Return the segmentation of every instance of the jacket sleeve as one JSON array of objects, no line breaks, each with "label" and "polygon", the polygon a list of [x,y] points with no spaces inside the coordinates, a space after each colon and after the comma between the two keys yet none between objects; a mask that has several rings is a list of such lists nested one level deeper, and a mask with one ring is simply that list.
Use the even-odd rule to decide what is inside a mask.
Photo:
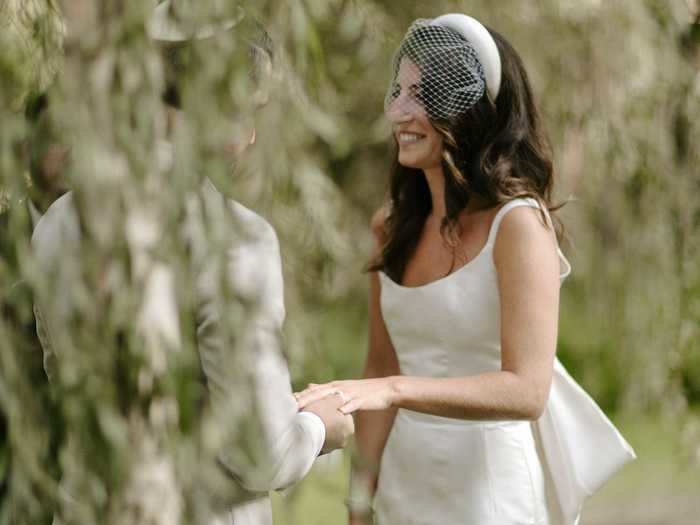
[{"label": "jacket sleeve", "polygon": [[281,349],[281,330],[284,317],[283,286],[279,246],[273,229],[258,216],[253,235],[239,240],[227,249],[221,264],[221,272],[214,270],[205,273],[200,280],[197,335],[200,357],[209,392],[213,417],[224,434],[219,461],[243,487],[251,491],[266,491],[285,488],[306,476],[326,439],[324,425],[318,417],[309,413],[298,413],[296,402],[292,394],[289,371]]},{"label": "jacket sleeve", "polygon": [[44,369],[49,380],[53,380],[55,375],[57,354],[54,346],[56,329],[67,326],[64,320],[69,318],[73,304],[68,300],[75,277],[80,271],[80,261],[77,247],[80,240],[80,228],[73,204],[73,197],[70,191],[55,201],[43,217],[39,219],[33,232],[31,242],[34,258],[41,275],[44,279],[42,293],[36,293],[33,309],[35,318],[37,335],[42,347]]}]

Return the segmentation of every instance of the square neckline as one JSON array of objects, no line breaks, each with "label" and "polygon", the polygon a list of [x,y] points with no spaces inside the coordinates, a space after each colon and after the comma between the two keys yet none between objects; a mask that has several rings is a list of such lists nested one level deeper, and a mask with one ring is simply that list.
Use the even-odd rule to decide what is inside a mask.
[{"label": "square neckline", "polygon": [[531,205],[524,199],[513,199],[513,200],[503,203],[495,214],[489,226],[488,236],[486,241],[477,254],[463,265],[444,276],[433,280],[423,284],[413,286],[409,286],[396,282],[383,271],[379,270],[379,274],[394,285],[403,289],[423,289],[435,284],[448,280],[472,265],[483,256],[489,246],[494,242],[495,238],[494,227],[498,227],[505,209],[514,202],[523,201],[523,205]]},{"label": "square neckline", "polygon": [[[538,201],[529,197],[519,197],[511,200],[501,205],[491,222],[487,239],[478,253],[474,257],[458,268],[447,275],[420,285],[412,286],[407,286],[397,282],[387,275],[384,271],[380,270],[378,272],[384,279],[399,289],[412,290],[417,290],[426,289],[444,281],[447,281],[459,274],[464,270],[474,265],[486,252],[489,247],[494,244],[500,223],[507,212],[514,207],[526,206],[537,209],[542,209]],[[571,265],[563,254],[557,242],[556,245],[557,253],[560,259],[565,265],[564,273],[560,272],[560,283],[571,273]],[[549,214],[545,212],[549,219]]]},{"label": "square neckline", "polygon": [[477,255],[455,270],[444,276],[420,285],[411,286],[407,286],[396,282],[383,271],[379,269],[378,273],[391,283],[396,286],[403,289],[419,289],[426,288],[432,285],[448,280],[452,277],[460,273],[460,272],[474,263],[483,255],[489,243],[488,239]]}]

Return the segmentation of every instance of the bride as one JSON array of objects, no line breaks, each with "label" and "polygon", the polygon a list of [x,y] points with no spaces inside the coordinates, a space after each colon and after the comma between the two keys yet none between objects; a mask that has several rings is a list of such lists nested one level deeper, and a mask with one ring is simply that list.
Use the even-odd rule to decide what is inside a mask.
[{"label": "bride", "polygon": [[300,407],[331,394],[341,396],[343,413],[356,413],[358,459],[355,464],[348,502],[351,524],[370,524],[374,512],[380,525],[457,524],[471,525],[576,524],[584,498],[635,454],[601,411],[555,359],[560,285],[571,269],[558,246],[552,197],[553,173],[551,154],[522,61],[505,39],[466,15],[451,14],[412,23],[396,54],[393,79],[385,101],[385,112],[392,124],[398,153],[390,184],[390,201],[376,214],[372,225],[376,250],[370,264],[369,349],[363,379],[312,385],[296,396]]}]

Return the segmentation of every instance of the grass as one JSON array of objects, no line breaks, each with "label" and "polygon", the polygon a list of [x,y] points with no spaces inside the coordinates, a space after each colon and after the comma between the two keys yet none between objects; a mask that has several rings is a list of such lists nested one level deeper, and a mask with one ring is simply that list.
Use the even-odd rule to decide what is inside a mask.
[{"label": "grass", "polygon": [[628,416],[617,423],[636,451],[639,459],[627,466],[590,499],[585,509],[582,525],[601,525],[605,524],[628,525],[694,525],[700,521],[700,467],[697,456],[693,459],[693,451],[681,444],[683,425],[682,421],[656,417],[633,418]]}]

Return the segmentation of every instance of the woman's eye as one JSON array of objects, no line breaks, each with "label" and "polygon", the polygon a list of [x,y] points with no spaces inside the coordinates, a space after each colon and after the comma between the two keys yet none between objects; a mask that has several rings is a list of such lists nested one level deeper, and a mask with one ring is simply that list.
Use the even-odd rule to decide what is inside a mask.
[{"label": "woman's eye", "polygon": [[413,99],[420,101],[422,100],[422,91],[420,86],[412,86],[410,90],[410,94]]}]

